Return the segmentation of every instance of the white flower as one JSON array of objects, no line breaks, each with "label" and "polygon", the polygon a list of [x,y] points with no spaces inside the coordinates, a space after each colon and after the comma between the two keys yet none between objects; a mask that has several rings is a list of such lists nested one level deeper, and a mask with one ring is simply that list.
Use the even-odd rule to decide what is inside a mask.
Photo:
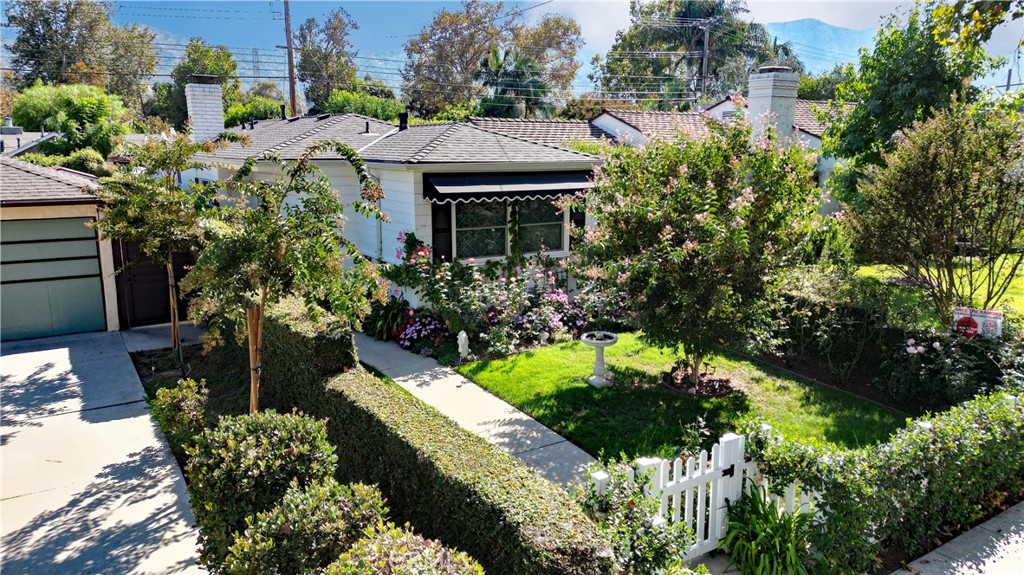
[{"label": "white flower", "polygon": [[941,350],[941,346],[939,342],[937,341],[936,341],[932,343],[932,347],[937,350]]}]

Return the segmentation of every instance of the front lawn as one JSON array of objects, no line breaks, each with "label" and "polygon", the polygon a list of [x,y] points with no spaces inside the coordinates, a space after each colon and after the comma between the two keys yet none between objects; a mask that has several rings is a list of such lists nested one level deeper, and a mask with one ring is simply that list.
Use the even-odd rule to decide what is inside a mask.
[{"label": "front lawn", "polygon": [[789,438],[806,442],[829,443],[854,448],[886,440],[891,433],[904,425],[906,415],[843,392],[755,364],[733,355],[721,355],[711,359],[719,376],[729,377],[739,391],[720,398],[698,398],[683,396],[660,385],[658,375],[671,368],[676,358],[672,353],[644,346],[634,334],[621,334],[617,344],[606,349],[606,363],[615,376],[615,386],[598,391],[584,381],[592,372],[594,350],[578,341],[530,350],[504,359],[477,362],[457,367],[458,372],[525,412],[591,454],[617,455],[674,457],[678,452],[686,426],[703,415],[712,431],[712,441],[725,432],[732,431],[747,418],[766,422]]}]

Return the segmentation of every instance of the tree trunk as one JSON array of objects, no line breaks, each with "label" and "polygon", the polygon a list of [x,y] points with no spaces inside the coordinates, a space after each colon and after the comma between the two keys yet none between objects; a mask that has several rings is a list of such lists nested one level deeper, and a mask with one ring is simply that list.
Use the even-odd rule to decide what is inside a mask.
[{"label": "tree trunk", "polygon": [[168,253],[169,258],[166,266],[168,277],[169,297],[172,346],[172,352],[178,355],[179,365],[183,365],[183,352],[181,347],[181,343],[178,313],[178,301],[176,284],[173,267],[173,255],[169,248]]},{"label": "tree trunk", "polygon": [[246,310],[247,335],[250,366],[250,415],[259,411],[259,389],[261,377],[263,331],[265,306],[267,297],[267,290],[263,289],[260,303]]},{"label": "tree trunk", "polygon": [[695,387],[699,384],[700,372],[700,367],[703,362],[703,357],[691,357],[691,367],[689,375],[691,385]]}]

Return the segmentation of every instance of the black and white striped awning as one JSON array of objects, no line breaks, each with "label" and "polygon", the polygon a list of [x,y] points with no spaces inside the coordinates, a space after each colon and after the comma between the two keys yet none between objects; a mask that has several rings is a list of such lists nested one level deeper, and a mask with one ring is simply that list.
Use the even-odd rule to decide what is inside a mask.
[{"label": "black and white striped awning", "polygon": [[593,185],[591,171],[572,171],[570,172],[541,172],[462,174],[424,174],[424,198],[438,204],[464,202],[487,202],[491,201],[552,199],[590,189]]}]

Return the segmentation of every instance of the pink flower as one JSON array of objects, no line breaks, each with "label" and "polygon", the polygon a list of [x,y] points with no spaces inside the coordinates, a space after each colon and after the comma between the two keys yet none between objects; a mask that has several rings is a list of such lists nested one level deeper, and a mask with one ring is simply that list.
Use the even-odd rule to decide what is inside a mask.
[{"label": "pink flower", "polygon": [[939,342],[937,341],[936,341],[932,343],[932,347],[937,350],[941,350],[941,346]]},{"label": "pink flower", "polygon": [[400,248],[396,248],[396,258],[400,260],[401,260],[403,256],[402,251]]},{"label": "pink flower", "polygon": [[468,258],[466,261],[467,264],[472,265],[475,263],[475,259],[473,258]]},{"label": "pink flower", "polygon": [[398,241],[402,243],[406,243],[406,235],[403,230],[398,233]]},{"label": "pink flower", "polygon": [[907,343],[908,346],[913,346],[916,342],[917,341],[913,338],[908,338],[906,343]]},{"label": "pink flower", "polygon": [[698,243],[691,240],[687,240],[683,245],[684,251],[685,249],[688,253],[689,252],[695,249],[698,245]]},{"label": "pink flower", "polygon": [[696,221],[700,223],[704,223],[708,220],[710,216],[709,212],[704,212],[695,216]]}]

